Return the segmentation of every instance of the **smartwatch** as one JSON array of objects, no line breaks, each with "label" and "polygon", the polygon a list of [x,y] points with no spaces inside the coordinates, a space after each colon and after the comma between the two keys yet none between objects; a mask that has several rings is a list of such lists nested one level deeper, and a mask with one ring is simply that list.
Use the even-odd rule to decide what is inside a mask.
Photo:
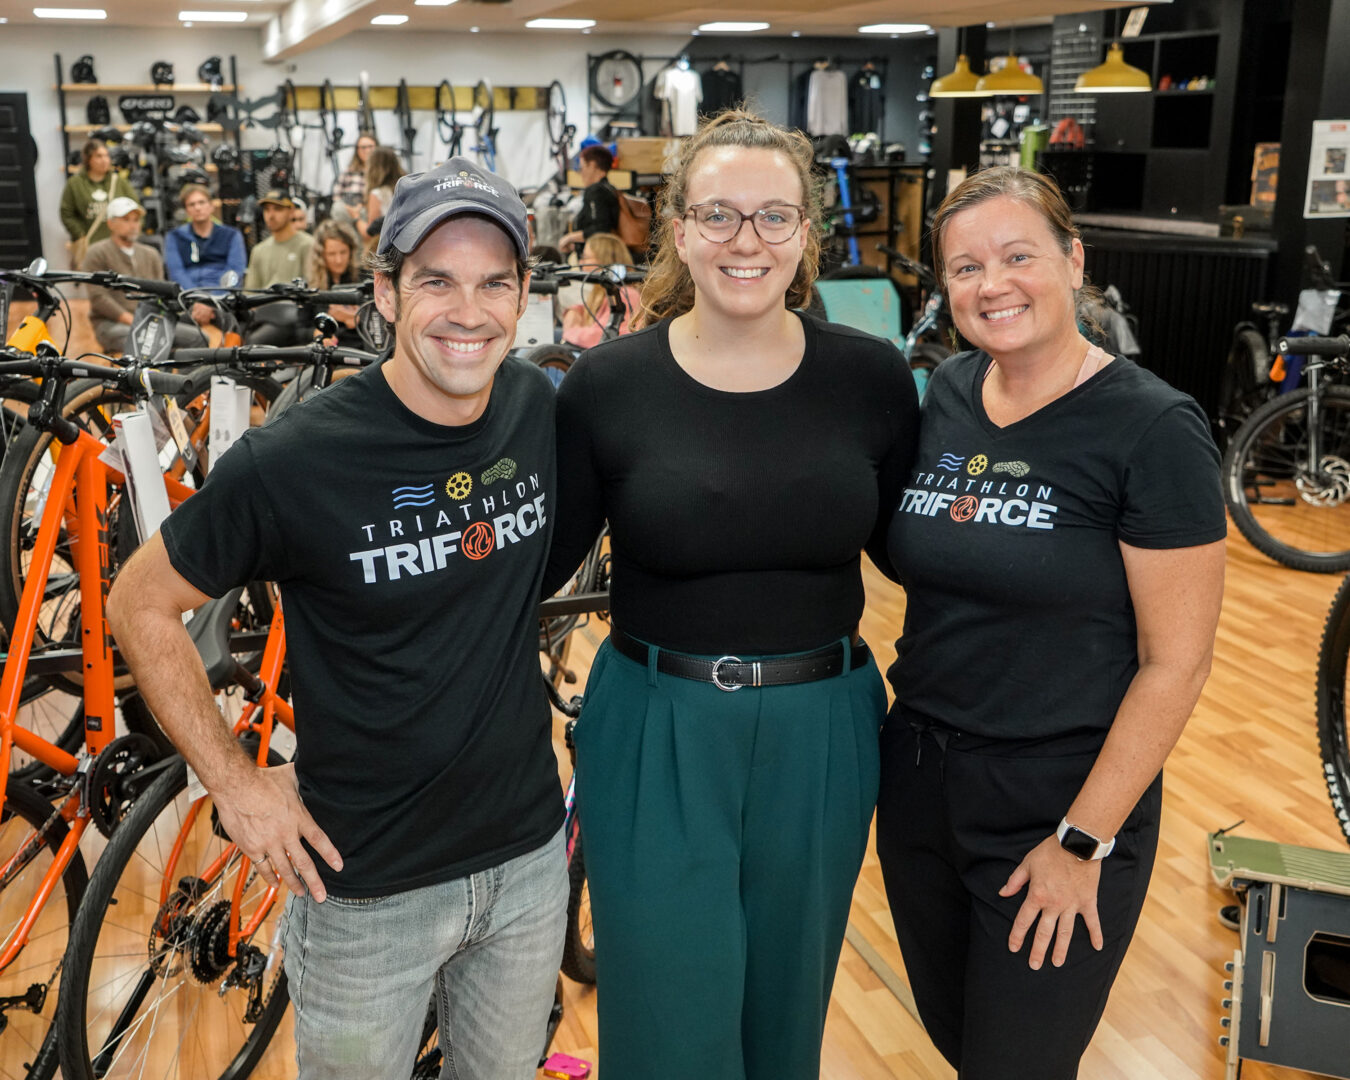
[{"label": "smartwatch", "polygon": [[1067,851],[1082,861],[1095,861],[1103,859],[1111,853],[1115,844],[1115,836],[1103,842],[1095,836],[1080,828],[1069,823],[1066,818],[1062,818],[1056,830],[1056,836],[1061,846]]}]

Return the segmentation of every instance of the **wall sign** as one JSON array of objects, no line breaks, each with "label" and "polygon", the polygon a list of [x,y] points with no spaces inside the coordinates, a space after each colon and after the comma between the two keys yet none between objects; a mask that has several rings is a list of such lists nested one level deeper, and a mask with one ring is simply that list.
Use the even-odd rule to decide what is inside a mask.
[{"label": "wall sign", "polygon": [[1325,120],[1314,122],[1312,135],[1304,218],[1350,217],[1350,120]]}]

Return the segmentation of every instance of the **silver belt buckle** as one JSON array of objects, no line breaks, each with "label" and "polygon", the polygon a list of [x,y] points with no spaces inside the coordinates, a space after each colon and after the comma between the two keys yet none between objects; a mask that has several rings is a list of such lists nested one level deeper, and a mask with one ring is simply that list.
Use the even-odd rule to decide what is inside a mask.
[{"label": "silver belt buckle", "polygon": [[742,688],[744,684],[735,684],[729,685],[722,682],[719,676],[719,667],[725,663],[741,663],[740,657],[724,655],[713,663],[711,675],[711,680],[716,687],[727,692],[733,692]]}]

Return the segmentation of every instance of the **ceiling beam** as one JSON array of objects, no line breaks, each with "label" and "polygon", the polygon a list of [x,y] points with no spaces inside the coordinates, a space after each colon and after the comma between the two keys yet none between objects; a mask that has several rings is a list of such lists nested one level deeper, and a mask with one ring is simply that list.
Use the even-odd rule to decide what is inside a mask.
[{"label": "ceiling beam", "polygon": [[270,20],[262,32],[263,60],[269,63],[276,63],[343,37],[363,23],[362,11],[376,0],[291,0],[290,4]]}]

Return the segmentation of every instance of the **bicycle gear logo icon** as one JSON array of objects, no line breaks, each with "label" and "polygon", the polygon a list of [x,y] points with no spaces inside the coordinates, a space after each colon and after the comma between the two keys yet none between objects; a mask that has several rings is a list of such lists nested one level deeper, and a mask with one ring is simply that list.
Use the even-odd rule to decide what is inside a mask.
[{"label": "bicycle gear logo icon", "polygon": [[495,539],[492,528],[485,522],[479,522],[475,523],[465,530],[461,539],[461,547],[466,557],[475,561],[481,560],[493,550],[495,543]]},{"label": "bicycle gear logo icon", "polygon": [[502,458],[490,468],[481,474],[480,481],[486,487],[498,480],[510,480],[517,474],[517,463],[509,458]]},{"label": "bicycle gear logo icon", "polygon": [[988,466],[989,462],[987,456],[983,454],[973,455],[967,465],[967,472],[972,476],[977,476],[983,473]]},{"label": "bicycle gear logo icon", "polygon": [[461,501],[468,498],[473,488],[473,479],[467,471],[457,471],[447,481],[445,487],[446,494],[451,498],[457,501]]},{"label": "bicycle gear logo icon", "polygon": [[965,495],[955,500],[950,507],[949,514],[952,519],[960,524],[973,519],[977,509],[977,499],[971,495]]}]

